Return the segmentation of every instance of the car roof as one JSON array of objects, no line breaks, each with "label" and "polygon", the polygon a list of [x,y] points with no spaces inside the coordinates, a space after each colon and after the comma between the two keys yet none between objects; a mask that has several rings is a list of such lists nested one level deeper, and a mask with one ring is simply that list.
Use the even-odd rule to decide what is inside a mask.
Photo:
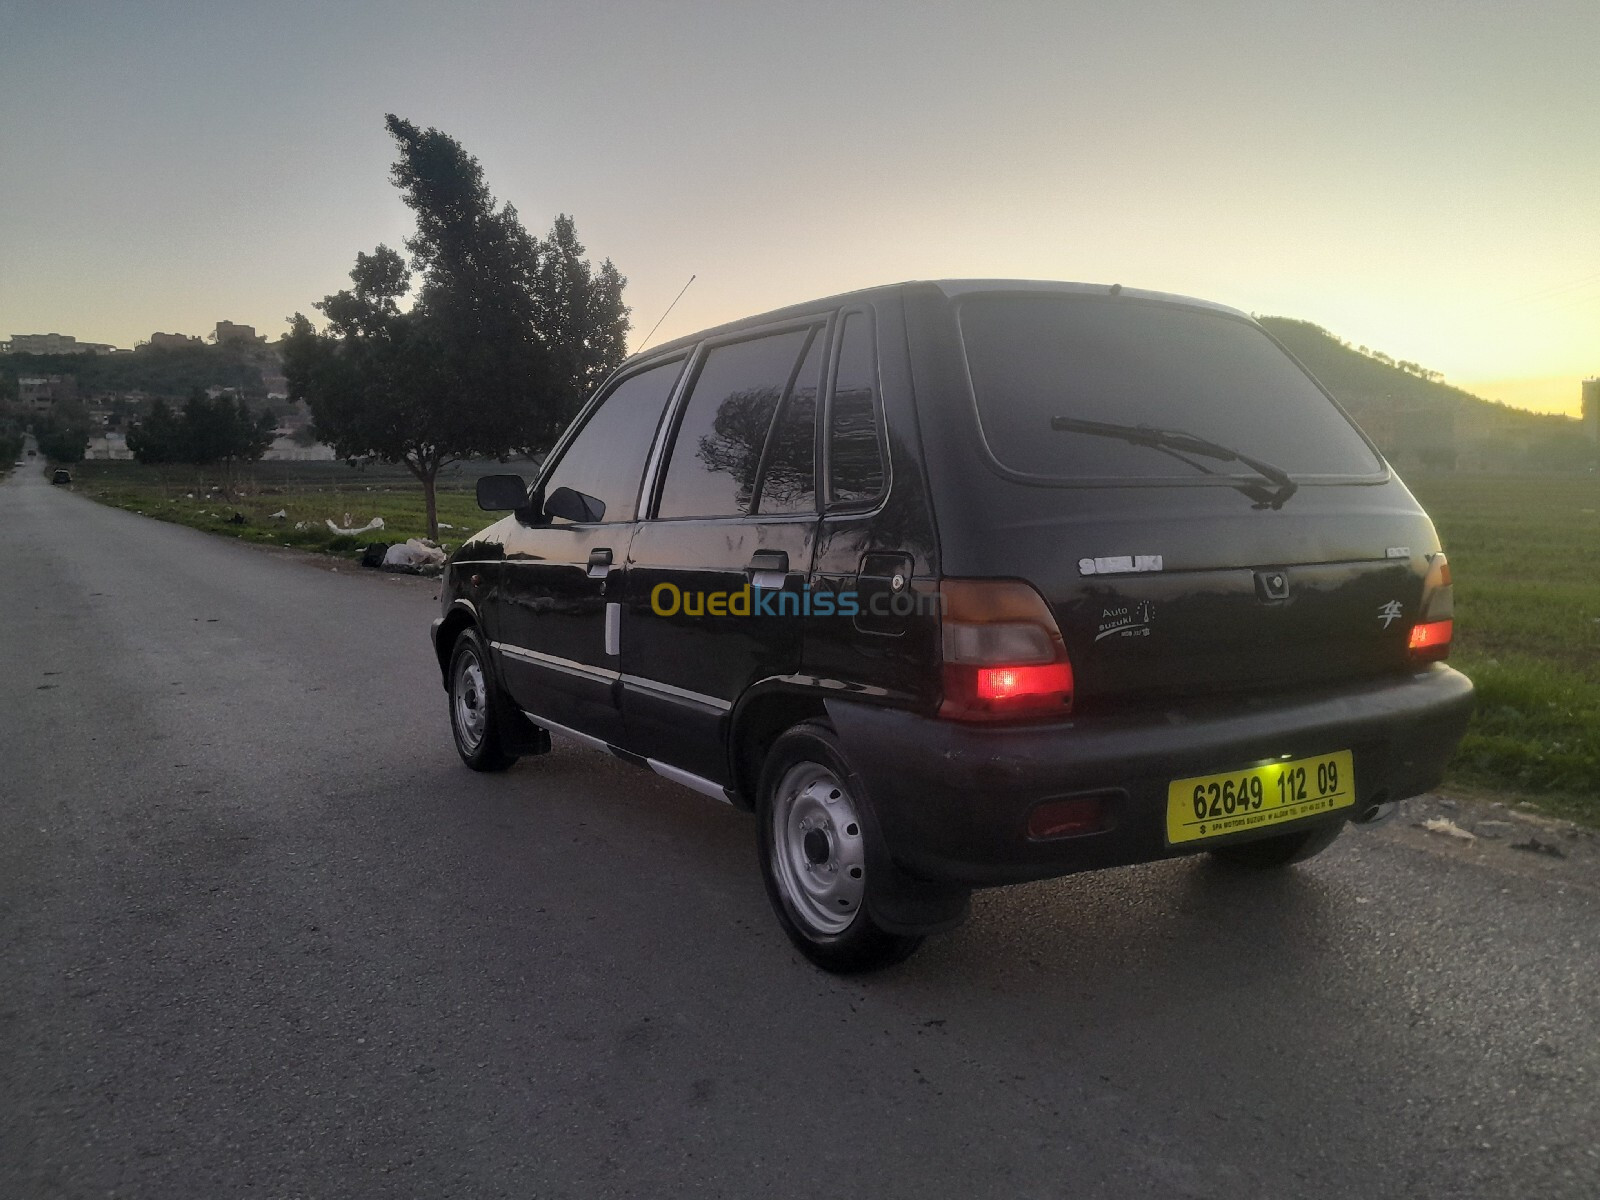
[{"label": "car roof", "polygon": [[862,301],[880,295],[917,287],[937,289],[950,299],[985,293],[1026,293],[1095,296],[1119,295],[1131,298],[1157,301],[1214,311],[1252,320],[1249,314],[1229,306],[1189,296],[1110,284],[1024,279],[985,278],[973,279],[909,280],[851,291],[791,305],[738,319],[679,337],[631,357],[629,363],[681,351],[704,339]]}]

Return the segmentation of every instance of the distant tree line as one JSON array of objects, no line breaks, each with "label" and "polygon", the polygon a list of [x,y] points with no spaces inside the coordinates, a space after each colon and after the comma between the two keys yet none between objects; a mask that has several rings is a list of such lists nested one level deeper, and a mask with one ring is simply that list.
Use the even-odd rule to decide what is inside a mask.
[{"label": "distant tree line", "polygon": [[0,414],[0,467],[7,466],[21,457],[24,445],[24,432],[19,422],[8,416]]},{"label": "distant tree line", "polygon": [[587,260],[571,216],[558,216],[548,237],[540,241],[525,230],[513,205],[499,204],[486,186],[481,165],[451,137],[389,114],[385,125],[400,150],[390,178],[417,219],[415,233],[404,242],[409,258],[384,245],[357,255],[350,286],[314,305],[326,318],[323,330],[297,312],[282,346],[291,397],[309,402],[317,433],[348,461],[373,459],[405,465],[423,486],[430,535],[437,538],[436,479],[442,466],[466,456],[501,457],[545,452],[587,396],[624,359],[629,317],[621,296],[626,281],[608,259],[595,267]]},{"label": "distant tree line", "polygon": [[220,395],[213,398],[197,388],[177,411],[159,399],[153,401],[145,418],[129,429],[126,445],[137,461],[147,464],[177,464],[208,465],[220,463],[230,470],[236,464],[258,461],[272,442],[277,420],[268,410],[253,414],[243,398]]}]

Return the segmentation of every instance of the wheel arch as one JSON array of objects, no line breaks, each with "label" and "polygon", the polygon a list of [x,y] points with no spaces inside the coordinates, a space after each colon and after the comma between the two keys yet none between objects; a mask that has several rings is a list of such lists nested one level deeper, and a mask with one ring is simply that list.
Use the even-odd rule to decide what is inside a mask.
[{"label": "wheel arch", "polygon": [[[443,617],[434,640],[434,647],[440,671],[441,684],[448,691],[450,659],[455,642],[464,629],[477,628],[482,632],[476,609],[467,601],[457,600]],[[492,664],[486,664],[492,670]]]},{"label": "wheel arch", "polygon": [[728,743],[730,798],[735,807],[749,811],[754,810],[762,763],[770,746],[784,731],[806,720],[826,719],[827,712],[822,695],[794,681],[776,679],[761,682],[746,691],[732,713]]}]

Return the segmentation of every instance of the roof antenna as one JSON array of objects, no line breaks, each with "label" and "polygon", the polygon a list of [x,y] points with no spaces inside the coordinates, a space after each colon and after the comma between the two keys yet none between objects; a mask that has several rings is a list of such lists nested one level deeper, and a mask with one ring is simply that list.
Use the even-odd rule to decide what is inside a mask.
[{"label": "roof antenna", "polygon": [[689,279],[661,317],[652,328],[644,341],[634,353],[642,353],[661,324],[671,312],[691,284],[695,281],[696,275],[692,273]]},{"label": "roof antenna", "polygon": [[1120,294],[1122,290],[1122,285],[1118,283],[1110,286],[1109,291],[1109,295],[1116,296]]}]

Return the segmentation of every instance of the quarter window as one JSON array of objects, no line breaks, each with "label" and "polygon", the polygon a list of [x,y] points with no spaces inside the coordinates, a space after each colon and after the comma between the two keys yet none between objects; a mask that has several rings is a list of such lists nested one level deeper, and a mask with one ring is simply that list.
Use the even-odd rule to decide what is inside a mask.
[{"label": "quarter window", "polygon": [[885,457],[877,414],[877,367],[870,320],[864,312],[852,312],[844,318],[829,417],[829,449],[828,460],[831,502],[843,504],[869,503],[881,494],[885,485]]},{"label": "quarter window", "polygon": [[633,521],[645,464],[663,413],[684,360],[676,359],[625,378],[592,412],[575,439],[569,444],[543,485],[546,497],[561,487],[573,489],[590,502],[599,522]]},{"label": "quarter window", "polygon": [[802,328],[717,346],[709,351],[683,407],[666,470],[656,515],[663,518],[732,516],[749,512],[768,431],[812,331]]}]

